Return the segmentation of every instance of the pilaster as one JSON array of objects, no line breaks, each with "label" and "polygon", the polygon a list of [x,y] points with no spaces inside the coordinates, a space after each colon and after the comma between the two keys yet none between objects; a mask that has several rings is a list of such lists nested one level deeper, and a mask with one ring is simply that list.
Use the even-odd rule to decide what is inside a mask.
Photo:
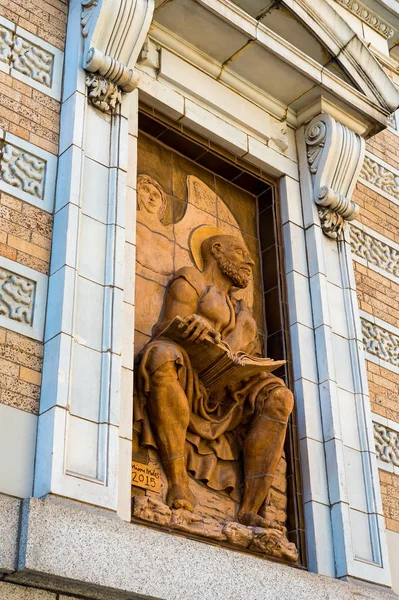
[{"label": "pilaster", "polygon": [[[39,421],[34,492],[37,497],[52,493],[116,511],[122,502],[121,516],[129,519],[129,497],[131,444],[126,425],[126,410],[121,408],[123,350],[128,344],[124,338],[122,316],[126,309],[124,301],[125,287],[124,275],[126,207],[125,198],[127,193],[129,93],[138,85],[134,65],[151,20],[153,8],[153,0],[111,0],[79,2],[75,0],[70,3],[66,51],[66,70],[61,115],[60,152],[54,223],[54,240],[50,272],[42,391]],[[94,80],[99,82],[98,94],[94,88]],[[137,97],[131,101],[137,107]]]},{"label": "pilaster", "polygon": [[[336,578],[355,577],[383,585],[391,585],[374,443],[360,321],[355,286],[349,234],[345,221],[354,219],[358,213],[358,207],[350,198],[364,159],[364,141],[346,126],[339,123],[328,114],[317,115],[307,126],[297,132],[301,178],[301,191],[309,270],[314,336],[316,351],[320,408],[326,475],[324,482],[325,493],[322,503],[331,523]],[[318,503],[313,498],[305,505],[308,527],[317,522]],[[320,572],[323,548],[319,546],[310,565],[313,571]],[[303,444],[310,451],[313,441],[309,436]]]}]

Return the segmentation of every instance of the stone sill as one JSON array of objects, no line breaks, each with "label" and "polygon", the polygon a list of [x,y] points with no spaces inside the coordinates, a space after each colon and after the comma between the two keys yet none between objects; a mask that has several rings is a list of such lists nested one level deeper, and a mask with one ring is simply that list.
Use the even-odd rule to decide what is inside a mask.
[{"label": "stone sill", "polygon": [[[217,600],[221,599],[274,600],[292,599],[301,600],[334,598],[345,600],[391,600],[395,596],[388,590],[336,580],[270,561],[175,535],[168,535],[150,528],[122,521],[112,512],[49,496],[42,500],[33,498],[22,501],[19,548],[17,549],[18,520],[20,501],[0,495],[0,561],[6,574],[4,580],[48,589],[52,591],[72,593],[99,600],[165,599],[170,600]],[[6,516],[8,525],[3,524]]]}]

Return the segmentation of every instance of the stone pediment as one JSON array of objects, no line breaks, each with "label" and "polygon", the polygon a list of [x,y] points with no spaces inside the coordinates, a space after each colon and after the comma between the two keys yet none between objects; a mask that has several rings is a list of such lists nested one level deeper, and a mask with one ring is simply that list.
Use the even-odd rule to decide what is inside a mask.
[{"label": "stone pediment", "polygon": [[[238,0],[234,4],[228,0],[174,0],[170,2],[160,2],[155,11],[153,24],[150,35],[165,45],[174,38],[179,40],[179,52],[195,63],[194,49],[200,52],[201,68],[233,88],[235,79],[241,82],[240,91],[242,95],[242,82],[270,98],[271,112],[280,118],[285,114],[288,121],[295,125],[309,119],[309,107],[317,104],[320,112],[320,99],[339,108],[358,121],[356,128],[363,135],[386,126],[387,116],[399,106],[399,94],[382,67],[366,45],[343,18],[327,0],[284,0],[278,3],[271,0]],[[187,52],[181,50],[187,44]]]}]

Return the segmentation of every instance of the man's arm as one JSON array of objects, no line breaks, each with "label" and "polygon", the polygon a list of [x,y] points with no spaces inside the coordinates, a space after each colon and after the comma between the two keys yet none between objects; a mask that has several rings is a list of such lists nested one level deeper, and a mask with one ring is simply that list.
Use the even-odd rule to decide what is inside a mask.
[{"label": "man's arm", "polygon": [[155,331],[155,335],[159,335],[177,315],[183,319],[182,328],[182,337],[188,341],[201,341],[208,333],[212,333],[216,338],[220,336],[206,319],[196,314],[198,299],[198,294],[192,285],[183,277],[179,277],[170,284],[167,293],[165,303],[165,308],[162,322],[158,324]]}]

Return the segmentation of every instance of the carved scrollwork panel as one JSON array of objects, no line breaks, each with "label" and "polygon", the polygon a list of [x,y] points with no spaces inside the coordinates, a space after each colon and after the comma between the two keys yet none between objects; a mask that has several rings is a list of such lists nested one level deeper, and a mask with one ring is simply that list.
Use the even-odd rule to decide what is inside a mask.
[{"label": "carved scrollwork panel", "polygon": [[7,28],[0,24],[0,61],[4,63],[9,64],[11,58],[12,50],[13,36],[13,32]]},{"label": "carved scrollwork panel", "polygon": [[3,148],[0,168],[1,176],[4,182],[29,194],[41,200],[44,195],[44,188],[46,169],[46,161],[28,152],[9,143],[6,143]]},{"label": "carved scrollwork panel", "polygon": [[389,274],[399,278],[399,251],[388,244],[376,238],[355,226],[351,226],[350,231],[350,235],[352,252],[357,256],[365,260],[375,266],[383,270]]},{"label": "carved scrollwork panel", "polygon": [[0,268],[0,314],[12,320],[27,324],[32,325],[35,288],[35,282],[29,280],[13,273],[4,268]]},{"label": "carved scrollwork panel", "polygon": [[393,197],[395,200],[399,201],[399,176],[382,165],[373,160],[370,156],[366,156],[360,173],[360,177],[370,184]]},{"label": "carved scrollwork panel", "polygon": [[[85,80],[89,88],[89,99],[98,108],[106,112],[112,112],[121,100],[121,92],[131,92],[137,87],[138,78],[130,64],[134,67],[143,44],[151,21],[154,8],[154,0],[116,0],[112,2],[104,0],[82,0],[82,9],[81,20],[82,34],[85,39],[84,56],[84,68],[87,72],[99,76],[96,81],[91,78]],[[108,87],[102,82],[101,78],[109,82]],[[99,98],[106,95],[105,100]]]},{"label": "carved scrollwork panel", "polygon": [[50,88],[51,86],[54,61],[54,56],[49,52],[18,36],[14,40],[12,55],[12,66],[15,70],[40,83]]},{"label": "carved scrollwork panel", "polygon": [[399,467],[399,436],[397,432],[384,425],[373,422],[374,432],[374,436],[377,458],[387,464],[393,465],[395,467]]},{"label": "carved scrollwork panel", "polygon": [[306,155],[313,186],[313,199],[317,206],[323,231],[329,237],[336,239],[340,236],[346,220],[354,220],[359,212],[359,206],[350,199],[361,167],[365,149],[364,140],[357,134],[353,132],[327,114],[321,114],[313,119],[305,131]]},{"label": "carved scrollwork panel", "polygon": [[399,367],[399,336],[377,324],[371,322],[364,318],[361,318],[362,335],[364,347],[367,352],[396,367]]}]

